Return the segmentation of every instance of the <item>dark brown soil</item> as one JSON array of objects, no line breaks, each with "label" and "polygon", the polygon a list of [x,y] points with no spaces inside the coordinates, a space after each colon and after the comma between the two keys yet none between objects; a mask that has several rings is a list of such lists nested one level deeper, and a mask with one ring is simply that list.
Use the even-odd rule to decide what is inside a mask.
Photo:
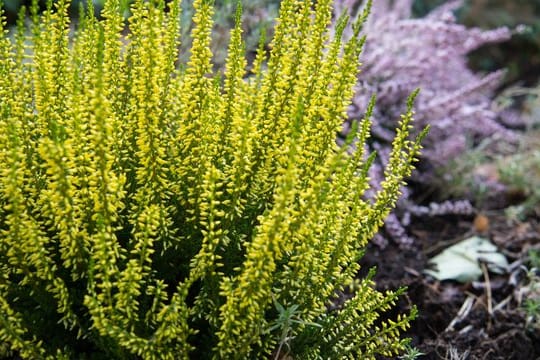
[{"label": "dark brown soil", "polygon": [[[475,228],[474,218],[443,217],[424,220],[419,219],[412,225],[411,232],[419,239],[412,249],[401,249],[391,244],[382,250],[372,244],[362,261],[364,271],[373,266],[377,267],[376,283],[380,290],[395,289],[406,284],[408,292],[398,305],[399,311],[405,312],[414,304],[418,307],[419,315],[407,335],[412,338],[412,345],[425,354],[418,359],[450,359],[529,360],[540,359],[540,331],[527,324],[521,290],[527,283],[526,273],[521,265],[527,265],[527,254],[529,249],[540,249],[540,226],[537,218],[531,218],[524,222],[509,222],[501,211],[487,215],[488,222],[483,224],[482,232]],[[502,275],[485,273],[484,278],[470,284],[462,284],[452,281],[439,282],[422,273],[429,259],[445,248],[472,235],[480,235],[493,241],[506,256],[511,266],[509,273]]]}]

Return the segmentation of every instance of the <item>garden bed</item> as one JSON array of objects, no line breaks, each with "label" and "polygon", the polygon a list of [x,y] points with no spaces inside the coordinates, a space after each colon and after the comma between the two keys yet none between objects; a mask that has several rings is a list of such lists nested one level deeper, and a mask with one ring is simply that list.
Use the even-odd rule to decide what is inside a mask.
[{"label": "garden bed", "polygon": [[[523,222],[509,221],[503,212],[493,212],[487,216],[489,224],[485,231],[479,231],[474,224],[474,218],[444,217],[423,221],[419,219],[411,225],[412,232],[418,240],[411,249],[402,249],[391,245],[383,249],[371,245],[362,261],[365,270],[376,265],[377,273],[375,280],[380,289],[392,289],[404,285],[408,287],[407,296],[402,299],[398,310],[403,313],[414,304],[419,308],[419,315],[408,334],[412,339],[412,344],[426,355],[420,359],[536,359],[540,357],[540,336],[538,329],[527,323],[527,314],[524,307],[524,292],[528,285],[527,274],[523,266],[528,267],[527,255],[529,250],[540,249],[540,226],[537,218],[530,218]],[[428,264],[428,260],[441,250],[472,235],[480,235],[493,241],[511,263],[511,270],[508,274],[497,275],[491,273],[475,282],[463,284],[453,281],[440,282],[422,273]]]}]

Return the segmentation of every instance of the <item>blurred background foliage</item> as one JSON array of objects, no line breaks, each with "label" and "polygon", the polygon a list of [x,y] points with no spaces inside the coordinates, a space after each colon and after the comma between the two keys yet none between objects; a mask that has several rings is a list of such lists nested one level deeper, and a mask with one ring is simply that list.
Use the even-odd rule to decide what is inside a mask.
[{"label": "blurred background foliage", "polygon": [[[530,29],[526,33],[514,36],[512,40],[501,44],[487,46],[477,51],[470,56],[471,67],[486,72],[501,68],[508,69],[507,77],[502,87],[512,84],[518,84],[524,86],[530,86],[537,82],[540,75],[540,0],[465,0],[465,5],[458,13],[461,22],[469,26],[477,26],[483,28],[492,28],[502,26],[508,26],[514,28],[520,25],[525,25]],[[245,10],[244,27],[246,38],[246,49],[248,54],[255,49],[262,30],[270,28],[271,21],[276,16],[280,0],[251,0],[243,2]],[[216,66],[222,65],[228,39],[228,30],[233,23],[234,9],[237,0],[216,0],[216,38],[214,45],[216,52]],[[447,0],[414,0],[413,9],[415,16],[422,16]],[[5,0],[4,5],[9,23],[14,24],[20,6],[30,4],[32,0]],[[191,7],[192,1],[185,0],[183,3],[185,20],[183,24],[188,24],[192,14]],[[72,0],[71,16],[76,17],[80,3],[86,5],[89,0]],[[97,10],[103,7],[105,0],[92,0]],[[39,0],[43,9],[47,0]],[[184,32],[189,32],[189,26],[185,25]]]},{"label": "blurred background foliage", "polygon": [[[244,11],[243,22],[244,37],[248,59],[253,57],[263,31],[270,32],[273,21],[278,13],[280,0],[251,0],[242,2]],[[228,45],[230,29],[234,26],[234,17],[237,0],[215,0],[215,21],[213,42],[214,62],[216,68],[220,68],[224,63]],[[191,43],[188,36],[192,25],[191,19],[193,14],[193,1],[183,0],[182,5],[182,34],[182,42],[180,57],[180,63],[185,62],[189,56],[188,50]],[[17,19],[17,15],[22,6],[29,7],[33,0],[4,0],[4,6],[9,26],[13,25]],[[70,10],[70,16],[76,20],[81,5],[85,7],[88,6],[89,0],[72,0]],[[92,0],[96,13],[99,14],[104,5],[106,0]],[[132,0],[123,0],[122,4],[126,5],[125,15],[129,16],[128,5]],[[38,0],[41,10],[46,8],[46,0]],[[270,33],[265,35],[270,39]]]},{"label": "blurred background foliage", "polygon": [[[491,71],[505,67],[508,71],[503,87],[513,84],[518,84],[524,86],[530,86],[535,84],[540,76],[540,0],[465,0],[465,6],[458,12],[458,17],[463,24],[470,26],[475,26],[486,29],[504,26],[515,28],[522,24],[528,28],[525,33],[514,36],[511,41],[487,46],[476,51],[470,57],[471,67],[483,71]],[[416,16],[422,16],[438,5],[442,4],[446,0],[415,0],[414,9]]]},{"label": "blurred background foliage", "polygon": [[[438,169],[441,174],[448,173],[456,173],[461,175],[453,177],[451,181],[436,185],[445,189],[445,197],[469,198],[479,209],[490,208],[490,202],[502,203],[510,206],[505,209],[509,219],[524,220],[529,214],[540,218],[540,82],[534,88],[517,88],[513,87],[500,94],[498,98],[507,97],[506,92],[519,93],[523,98],[521,115],[525,121],[526,126],[518,144],[509,146],[493,139],[486,139],[478,147],[474,148],[455,158],[448,166]],[[502,195],[507,198],[501,201],[501,193],[494,192],[490,185],[496,183],[501,184],[508,189]]]},{"label": "blurred background foliage", "polygon": [[471,58],[471,64],[475,67],[489,70],[504,67],[508,69],[506,84],[513,84],[517,83],[521,85],[530,86],[540,77],[540,0],[469,0],[463,10],[461,16],[463,24],[473,25],[485,28],[490,28],[502,26],[516,27],[520,25],[525,25],[529,28],[525,33],[514,37],[511,41],[482,49],[473,54]]}]

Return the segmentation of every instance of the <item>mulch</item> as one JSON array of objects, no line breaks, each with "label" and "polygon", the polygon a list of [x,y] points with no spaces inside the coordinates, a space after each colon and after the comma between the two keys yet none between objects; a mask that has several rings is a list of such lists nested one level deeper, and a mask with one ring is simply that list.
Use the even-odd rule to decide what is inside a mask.
[{"label": "mulch", "polygon": [[[523,221],[509,220],[502,210],[483,215],[482,228],[478,227],[478,218],[449,216],[415,220],[409,230],[418,239],[412,248],[404,249],[392,244],[383,249],[371,244],[362,260],[363,272],[374,266],[378,269],[375,279],[379,290],[394,289],[407,285],[408,291],[397,306],[396,312],[406,312],[415,304],[419,311],[419,315],[406,335],[412,339],[412,345],[425,354],[418,359],[450,359],[529,360],[540,359],[540,326],[529,323],[524,307],[524,299],[528,290],[527,255],[530,249],[540,249],[540,226],[538,218],[533,217]],[[471,283],[463,284],[453,281],[438,281],[422,273],[431,258],[445,248],[474,235],[482,236],[495,243],[511,264],[508,273],[499,275],[485,271],[483,278]]]}]

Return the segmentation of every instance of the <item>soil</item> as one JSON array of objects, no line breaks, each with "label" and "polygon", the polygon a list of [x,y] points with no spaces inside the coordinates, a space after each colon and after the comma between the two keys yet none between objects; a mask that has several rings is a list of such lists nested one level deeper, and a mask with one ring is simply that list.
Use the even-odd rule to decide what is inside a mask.
[{"label": "soil", "polygon": [[[410,230],[418,239],[412,248],[402,249],[395,245],[390,245],[383,249],[371,244],[362,261],[363,272],[376,265],[377,273],[375,280],[380,290],[395,289],[401,286],[408,286],[407,294],[398,305],[397,312],[407,312],[415,304],[419,311],[419,315],[406,335],[412,339],[411,344],[424,354],[418,359],[452,359],[529,360],[540,359],[540,327],[531,324],[524,309],[524,300],[529,283],[524,266],[528,266],[527,255],[530,249],[540,249],[540,226],[538,217],[532,217],[523,222],[509,221],[503,211],[494,211],[480,218],[446,217],[426,219],[416,219]],[[428,260],[445,248],[473,235],[483,236],[495,243],[511,264],[508,273],[500,275],[484,272],[484,277],[475,282],[464,284],[453,281],[438,281],[422,273],[428,265]]]}]

